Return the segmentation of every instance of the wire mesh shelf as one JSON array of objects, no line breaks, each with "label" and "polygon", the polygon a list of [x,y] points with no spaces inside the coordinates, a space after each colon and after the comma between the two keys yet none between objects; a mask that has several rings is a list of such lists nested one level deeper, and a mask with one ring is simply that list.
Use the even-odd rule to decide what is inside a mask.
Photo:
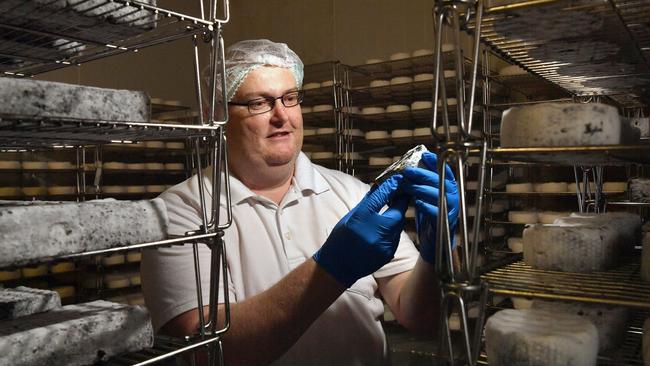
[{"label": "wire mesh shelf", "polygon": [[546,147],[493,148],[488,151],[492,158],[529,162],[547,163],[561,165],[600,165],[604,164],[613,165],[624,165],[630,163],[639,163],[646,164],[650,163],[650,144],[643,144],[641,145],[612,145],[590,146]]}]

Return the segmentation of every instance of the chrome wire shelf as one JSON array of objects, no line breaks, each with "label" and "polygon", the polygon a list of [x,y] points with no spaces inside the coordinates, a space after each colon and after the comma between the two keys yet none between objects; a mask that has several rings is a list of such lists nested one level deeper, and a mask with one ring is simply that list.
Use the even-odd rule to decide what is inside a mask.
[{"label": "chrome wire shelf", "polygon": [[94,60],[126,52],[136,52],[140,49],[194,35],[207,34],[215,27],[215,22],[178,13],[152,5],[152,1],[102,0],[81,0],[64,2],[56,0],[28,1],[20,0],[0,0],[0,75],[26,77],[72,65],[77,65]]},{"label": "chrome wire shelf", "polygon": [[604,272],[580,273],[537,270],[520,261],[487,273],[482,276],[489,284],[491,293],[502,295],[597,303],[632,307],[650,310],[650,285],[642,281],[639,274],[640,267],[639,263],[628,260],[618,268]]},{"label": "chrome wire shelf", "polygon": [[496,148],[491,149],[487,152],[493,159],[508,160],[512,160],[524,162],[535,162],[562,165],[600,165],[604,164],[613,165],[623,165],[629,163],[639,163],[646,164],[650,163],[650,144],[644,144],[640,145],[613,145],[591,146],[547,147]]},{"label": "chrome wire shelf", "polygon": [[120,121],[86,120],[48,117],[40,117],[0,115],[0,148],[15,149],[36,149],[52,147],[73,146],[128,141],[178,139],[192,137],[209,136],[220,127],[210,126],[158,123],[147,123]]},{"label": "chrome wire shelf", "polygon": [[[506,58],[534,73],[576,95],[583,96],[601,95],[622,96],[613,98],[628,107],[641,107],[650,103],[650,66],[648,62],[650,53],[650,28],[644,22],[650,9],[650,3],[631,0],[593,1],[589,0],[549,0],[545,1],[494,1],[486,11],[481,31],[482,41]],[[474,24],[470,23],[468,27],[473,28]]]}]

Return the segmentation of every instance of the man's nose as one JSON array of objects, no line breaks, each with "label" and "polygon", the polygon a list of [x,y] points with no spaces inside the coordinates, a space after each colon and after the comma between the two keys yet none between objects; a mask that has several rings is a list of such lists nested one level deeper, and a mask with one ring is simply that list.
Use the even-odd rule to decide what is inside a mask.
[{"label": "man's nose", "polygon": [[272,121],[282,122],[282,123],[288,120],[287,107],[285,107],[281,100],[282,99],[276,99],[273,106],[272,113]]}]

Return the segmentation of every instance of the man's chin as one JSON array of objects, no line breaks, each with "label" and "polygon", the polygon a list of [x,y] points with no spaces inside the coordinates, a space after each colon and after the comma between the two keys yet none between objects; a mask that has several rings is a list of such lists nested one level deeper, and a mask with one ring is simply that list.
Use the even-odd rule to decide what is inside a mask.
[{"label": "man's chin", "polygon": [[282,166],[293,163],[294,162],[296,157],[297,157],[297,154],[287,153],[283,154],[277,154],[270,156],[269,156],[265,159],[267,164],[270,166]]}]

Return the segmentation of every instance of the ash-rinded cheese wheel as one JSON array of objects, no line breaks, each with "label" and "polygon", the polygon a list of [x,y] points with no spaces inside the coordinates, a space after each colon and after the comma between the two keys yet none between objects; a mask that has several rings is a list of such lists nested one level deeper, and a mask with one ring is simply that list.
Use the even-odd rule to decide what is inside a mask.
[{"label": "ash-rinded cheese wheel", "polygon": [[0,289],[0,319],[15,319],[34,314],[44,312],[61,307],[61,302],[59,296],[56,292],[47,290],[29,288],[29,287],[20,286],[12,289]]},{"label": "ash-rinded cheese wheel", "polygon": [[568,192],[568,184],[565,182],[549,182],[547,183],[537,183],[533,185],[534,192],[545,193],[561,193]]},{"label": "ash-rinded cheese wheel", "polygon": [[491,366],[529,366],[533,365],[574,366],[595,366],[597,361],[598,345],[598,333],[596,327],[587,319],[573,314],[558,313],[537,309],[514,310],[508,309],[498,312],[488,319],[485,328],[485,339],[487,359]]},{"label": "ash-rinded cheese wheel", "polygon": [[533,187],[532,183],[508,183],[510,184],[506,184],[506,192],[513,193],[524,193],[533,192]]},{"label": "ash-rinded cheese wheel", "polygon": [[508,217],[509,221],[513,223],[526,224],[534,224],[538,222],[538,213],[534,211],[508,211]]},{"label": "ash-rinded cheese wheel", "polygon": [[641,240],[641,217],[637,214],[626,212],[608,212],[599,214],[591,213],[581,213],[575,212],[570,214],[570,218],[581,218],[589,220],[593,220],[597,222],[614,228],[618,236],[621,243],[632,245],[637,245]]},{"label": "ash-rinded cheese wheel", "polygon": [[562,146],[604,145],[622,143],[623,130],[624,128],[616,108],[611,106],[595,103],[584,104],[574,103],[545,103],[527,106],[514,107],[503,112],[500,133],[501,147],[529,147]]},{"label": "ash-rinded cheese wheel", "polygon": [[624,338],[629,314],[628,309],[624,307],[595,304],[568,302],[551,301],[536,299],[532,303],[532,308],[546,310],[550,312],[559,312],[581,316],[591,321],[596,327],[598,331],[599,341],[599,351],[604,351],[618,346]]},{"label": "ash-rinded cheese wheel", "polygon": [[568,217],[571,213],[567,212],[545,211],[544,212],[540,212],[538,215],[538,219],[539,223],[544,224],[551,224],[555,223],[556,220],[563,217]]},{"label": "ash-rinded cheese wheel", "polygon": [[586,272],[603,271],[611,268],[617,260],[617,248],[618,244],[612,228],[593,226],[576,226],[546,225],[537,224],[528,226],[523,230],[524,252],[524,262],[536,269],[572,272]]},{"label": "ash-rinded cheese wheel", "polygon": [[323,159],[330,159],[334,158],[334,153],[332,152],[327,151],[323,152],[313,152],[312,155],[312,159],[316,160]]},{"label": "ash-rinded cheese wheel", "polygon": [[507,245],[510,250],[514,253],[522,253],[523,251],[523,239],[519,237],[509,237],[507,241]]},{"label": "ash-rinded cheese wheel", "polygon": [[639,202],[650,202],[650,179],[646,178],[635,178],[630,180],[630,186],[629,184],[630,193],[630,197],[632,201]]}]

